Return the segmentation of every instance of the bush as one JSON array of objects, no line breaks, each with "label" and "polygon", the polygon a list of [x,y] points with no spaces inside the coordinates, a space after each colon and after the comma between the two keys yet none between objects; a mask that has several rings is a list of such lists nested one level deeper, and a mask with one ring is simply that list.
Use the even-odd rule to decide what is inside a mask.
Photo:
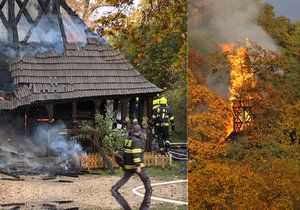
[{"label": "bush", "polygon": [[171,141],[178,142],[187,142],[187,96],[186,85],[184,84],[174,85],[175,88],[168,90],[164,93],[164,96],[168,99],[168,103],[170,106],[173,114],[175,118],[175,124],[176,128],[174,133],[170,136]]}]

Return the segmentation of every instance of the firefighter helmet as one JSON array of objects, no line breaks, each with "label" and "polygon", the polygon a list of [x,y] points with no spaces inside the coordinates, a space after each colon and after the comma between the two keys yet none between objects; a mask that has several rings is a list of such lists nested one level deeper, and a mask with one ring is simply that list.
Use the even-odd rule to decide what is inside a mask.
[{"label": "firefighter helmet", "polygon": [[160,104],[165,105],[167,104],[167,99],[164,97],[163,96],[160,100]]}]

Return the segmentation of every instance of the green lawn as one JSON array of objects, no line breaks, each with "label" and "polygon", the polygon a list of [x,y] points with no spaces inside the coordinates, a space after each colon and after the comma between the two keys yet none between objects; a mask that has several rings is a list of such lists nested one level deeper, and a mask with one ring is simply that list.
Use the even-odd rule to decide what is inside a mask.
[{"label": "green lawn", "polygon": [[[173,166],[164,168],[160,167],[148,167],[147,169],[150,177],[157,180],[168,180],[183,179],[187,179],[186,163],[181,163],[173,162]],[[107,169],[100,169],[98,170],[91,170],[88,172],[83,173],[86,175],[95,175],[112,176]],[[116,169],[116,174],[112,175],[115,176],[121,176],[124,172],[120,169]]]}]

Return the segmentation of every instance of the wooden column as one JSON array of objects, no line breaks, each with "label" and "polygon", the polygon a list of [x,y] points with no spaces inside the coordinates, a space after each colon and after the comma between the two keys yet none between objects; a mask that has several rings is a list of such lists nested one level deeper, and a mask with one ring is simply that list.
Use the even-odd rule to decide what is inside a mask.
[{"label": "wooden column", "polygon": [[151,152],[152,148],[153,135],[152,134],[153,124],[152,120],[153,108],[153,97],[149,97],[147,100],[147,119],[148,117],[147,122],[147,133],[146,150],[147,152]]},{"label": "wooden column", "polygon": [[24,116],[24,133],[27,134],[28,132],[28,107],[25,107]]},{"label": "wooden column", "polygon": [[133,123],[133,121],[135,117],[135,104],[136,98],[134,97],[135,98],[131,98],[129,102],[129,117],[130,123]]},{"label": "wooden column", "polygon": [[78,105],[77,101],[73,101],[72,104],[72,122],[73,128],[77,129],[75,128],[77,128],[77,123],[78,109]]},{"label": "wooden column", "polygon": [[[118,99],[114,99],[113,108],[113,114],[115,121],[117,121],[118,108],[119,100]],[[113,128],[116,128],[117,126],[117,122],[116,122],[113,124]]]},{"label": "wooden column", "polygon": [[17,25],[15,11],[15,0],[8,0],[8,21],[9,23],[8,34],[11,35],[12,33],[12,38],[8,38],[11,39],[8,41],[13,42],[14,46],[14,48],[18,54],[19,50],[18,46],[19,40],[17,28]]},{"label": "wooden column", "polygon": [[94,99],[95,110],[95,114],[100,114],[100,108],[102,100],[98,98],[96,99]]},{"label": "wooden column", "polygon": [[107,100],[102,100],[102,102],[100,106],[100,114],[103,115],[104,119],[106,116],[107,110],[106,105],[107,107]]},{"label": "wooden column", "polygon": [[144,99],[141,97],[139,97],[138,110],[138,122],[141,127],[143,127],[143,123],[144,109]]},{"label": "wooden column", "polygon": [[48,104],[50,105],[46,105],[46,109],[48,110],[48,115],[49,123],[53,123],[54,119],[53,120],[54,114],[54,109],[53,111],[54,105],[52,104]]},{"label": "wooden column", "polygon": [[128,127],[127,126],[126,118],[128,114],[128,109],[127,111],[128,107],[128,99],[122,99],[121,102],[121,118],[122,128]]}]

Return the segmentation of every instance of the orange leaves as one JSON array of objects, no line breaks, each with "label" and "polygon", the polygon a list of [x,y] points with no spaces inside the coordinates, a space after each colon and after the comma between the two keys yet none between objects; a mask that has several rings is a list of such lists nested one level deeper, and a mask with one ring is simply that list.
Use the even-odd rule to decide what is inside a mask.
[{"label": "orange leaves", "polygon": [[189,71],[188,96],[189,101],[188,106],[188,117],[189,133],[190,137],[203,141],[219,141],[223,137],[227,134],[224,128],[224,123],[227,118],[231,116],[231,110],[227,103],[220,96],[215,93],[211,92],[205,85],[203,80],[197,78]]}]

